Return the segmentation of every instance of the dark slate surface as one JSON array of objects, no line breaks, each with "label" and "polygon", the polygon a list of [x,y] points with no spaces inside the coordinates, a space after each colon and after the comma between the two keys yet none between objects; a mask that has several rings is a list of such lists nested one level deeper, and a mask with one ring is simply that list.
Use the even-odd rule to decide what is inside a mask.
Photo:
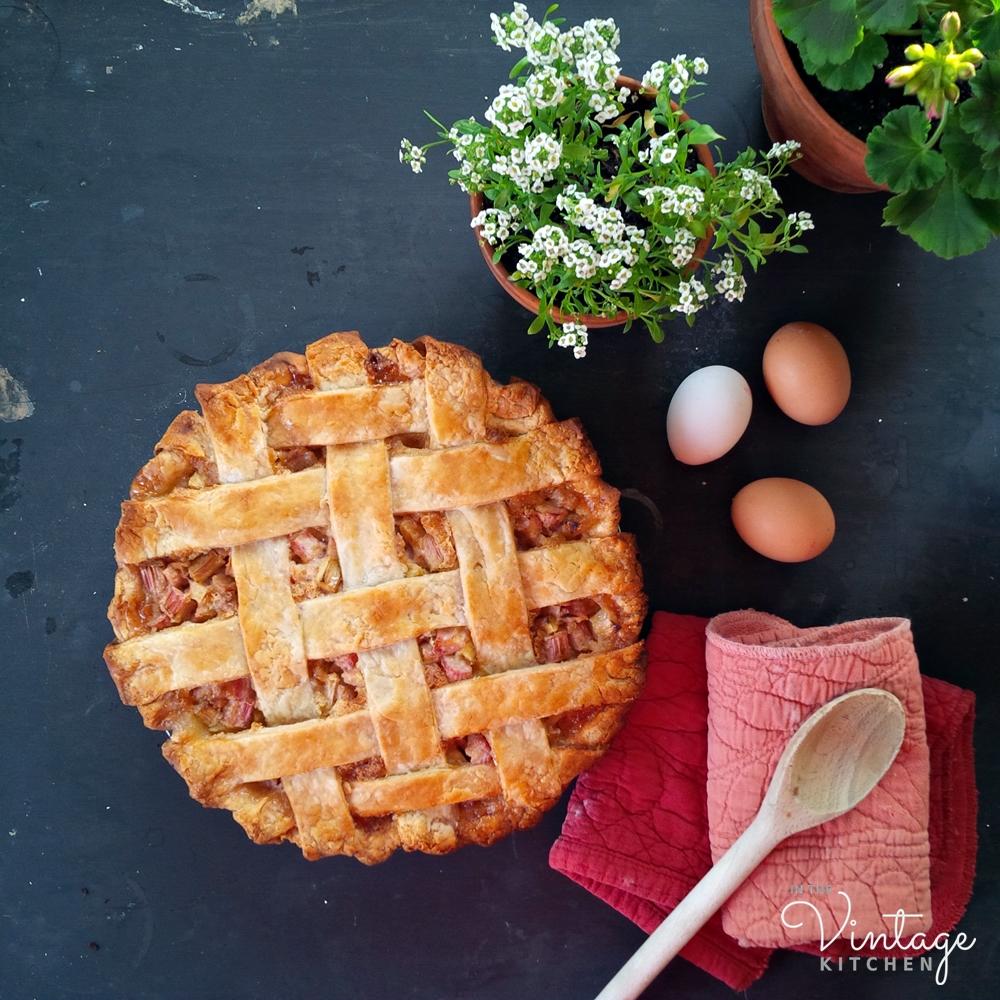
[{"label": "dark slate surface", "polygon": [[[541,384],[560,414],[582,416],[604,459],[607,479],[646,501],[625,503],[627,524],[640,534],[653,606],[708,614],[752,604],[809,624],[875,614],[911,615],[925,671],[978,690],[982,842],[977,890],[963,927],[980,940],[972,954],[954,956],[947,986],[938,989],[927,973],[820,973],[815,959],[784,953],[749,994],[755,997],[979,997],[997,977],[998,854],[991,832],[998,779],[996,690],[998,410],[997,247],[967,260],[940,263],[880,224],[880,199],[833,196],[793,179],[782,186],[789,205],[816,213],[811,255],[771,263],[740,307],[716,306],[659,348],[640,335],[598,334],[583,364],[524,335],[527,318],[491,281],[474,246],[463,197],[445,183],[441,158],[417,178],[395,162],[399,136],[429,137],[421,107],[447,120],[477,110],[505,77],[510,58],[487,44],[489,4],[299,1],[299,14],[238,27],[238,0],[199,0],[226,18],[215,22],[160,0],[10,2],[0,7],[0,363],[24,384],[36,407],[30,419],[0,425],[0,624],[3,640],[0,996],[14,1000],[307,997],[589,997],[643,939],[634,926],[547,867],[547,851],[562,822],[560,806],[536,830],[446,859],[402,855],[373,870],[342,858],[309,865],[292,847],[255,848],[225,813],[200,809],[157,751],[161,739],[120,704],[101,660],[112,577],[111,536],[129,480],[196,382],[225,380],[280,349],[296,349],[333,328],[360,328],[372,344],[429,331],[477,349],[496,376],[518,374]],[[705,54],[714,68],[697,112],[728,137],[727,150],[764,141],[744,6],[734,0],[567,4],[576,20],[617,10],[627,72],[679,51]],[[845,415],[829,428],[804,429],[781,417],[764,393],[758,367],[765,338],[781,323],[797,317],[825,323],[840,335],[853,362],[857,390]],[[839,536],[825,557],[799,568],[770,564],[740,546],[727,519],[729,497],[751,477],[799,475],[824,490],[838,514]],[[705,469],[684,469],[668,459],[662,425],[670,392],[695,366],[731,364],[749,375],[758,403],[750,431],[731,456]],[[650,997],[728,997],[727,988],[680,960],[654,985]]]}]

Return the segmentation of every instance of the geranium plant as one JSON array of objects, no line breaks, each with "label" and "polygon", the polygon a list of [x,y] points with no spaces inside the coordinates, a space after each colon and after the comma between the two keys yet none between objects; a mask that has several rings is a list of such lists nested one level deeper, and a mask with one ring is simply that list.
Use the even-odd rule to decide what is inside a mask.
[{"label": "geranium plant", "polygon": [[906,61],[888,70],[884,85],[899,88],[914,101],[889,112],[867,137],[866,169],[871,179],[894,192],[884,211],[885,224],[897,227],[924,248],[948,259],[983,249],[1000,231],[1000,0],[925,2],[921,0],[772,0],[775,19],[784,36],[796,44],[804,68],[829,90],[859,91],[871,83],[878,69],[887,63],[893,42]]},{"label": "geranium plant", "polygon": [[[763,154],[749,149],[711,169],[699,161],[694,147],[723,138],[709,126],[689,118],[683,111],[709,69],[705,59],[682,56],[652,64],[635,91],[620,78],[619,32],[613,19],[593,20],[564,30],[552,4],[540,22],[533,19],[523,4],[515,3],[511,13],[491,16],[493,39],[503,51],[525,50],[479,123],[473,116],[447,127],[430,115],[440,139],[421,146],[402,139],[399,158],[420,173],[431,146],[449,145],[457,164],[448,177],[465,192],[483,195],[485,206],[471,222],[493,250],[494,261],[509,261],[510,279],[534,292],[541,305],[529,333],[547,330],[550,343],[572,348],[577,358],[586,354],[588,316],[627,314],[626,328],[641,321],[656,342],[664,340],[663,320],[684,315],[688,322],[716,295],[735,302],[744,298],[746,270],[755,271],[772,252],[806,251],[796,240],[813,225],[808,212],[785,214],[773,182],[796,154],[797,142],[780,143]],[[712,260],[703,267],[700,246],[712,249]]]}]

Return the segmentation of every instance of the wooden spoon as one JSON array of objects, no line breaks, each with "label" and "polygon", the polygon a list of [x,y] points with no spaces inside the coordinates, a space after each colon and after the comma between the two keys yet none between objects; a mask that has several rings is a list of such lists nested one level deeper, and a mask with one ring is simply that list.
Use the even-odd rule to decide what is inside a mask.
[{"label": "wooden spoon", "polygon": [[775,847],[791,835],[836,818],[854,808],[878,784],[898,754],[905,730],[905,712],[899,700],[885,689],[869,688],[846,693],[819,708],[802,723],[782,753],[759,811],[744,832],[653,933],[601,992],[596,1000],[634,1000],[760,864]]}]

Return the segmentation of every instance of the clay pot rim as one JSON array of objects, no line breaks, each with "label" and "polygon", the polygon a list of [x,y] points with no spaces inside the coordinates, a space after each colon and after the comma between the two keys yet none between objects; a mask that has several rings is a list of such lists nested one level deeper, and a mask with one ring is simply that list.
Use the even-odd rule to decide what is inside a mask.
[{"label": "clay pot rim", "polygon": [[[513,282],[508,271],[501,262],[492,260],[495,249],[481,236],[481,227],[475,227],[477,242],[487,266],[497,281],[512,298],[529,311],[537,315],[540,307],[540,299],[526,288]],[[554,307],[550,312],[556,323],[575,322],[582,323],[590,329],[623,325],[630,318],[628,312],[620,311],[612,316],[601,316],[590,314],[566,315]],[[696,144],[694,148],[699,160],[714,177],[717,173],[710,149],[706,144]],[[695,258],[702,258],[708,250],[714,237],[714,231],[712,227],[695,246]],[[484,198],[480,192],[469,195],[471,213],[470,218],[474,218],[484,208]],[[617,86],[626,86],[635,93],[643,89],[640,81],[630,77],[619,75],[616,80]],[[690,117],[682,111],[680,120],[685,121]],[[646,92],[654,96],[656,91],[651,88]],[[677,105],[671,100],[673,110],[678,110]]]},{"label": "clay pot rim", "polygon": [[[867,144],[845,128],[818,102],[803,80],[791,58],[787,41],[781,32],[774,17],[772,0],[751,0],[762,12],[767,33],[780,70],[788,85],[800,98],[814,109],[815,116],[826,128],[855,149],[856,153],[863,159],[867,151]],[[884,191],[889,189],[872,182],[874,189]]]}]

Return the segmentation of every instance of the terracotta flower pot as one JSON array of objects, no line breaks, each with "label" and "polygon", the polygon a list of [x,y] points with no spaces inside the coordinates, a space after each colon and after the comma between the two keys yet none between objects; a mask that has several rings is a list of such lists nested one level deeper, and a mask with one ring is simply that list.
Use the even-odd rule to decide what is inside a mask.
[{"label": "terracotta flower pot", "polygon": [[[516,284],[511,280],[510,274],[500,261],[493,261],[495,250],[482,236],[481,227],[476,227],[477,241],[487,266],[500,285],[512,298],[531,312],[537,314],[540,306],[539,298],[526,287]],[[582,323],[589,328],[603,328],[621,325],[627,321],[628,315],[624,310],[612,316],[600,316],[589,314],[567,316],[554,307],[551,311],[554,320],[560,324],[571,321]],[[717,171],[708,145],[699,144],[694,147],[699,160],[714,176]],[[711,229],[695,246],[695,258],[702,258],[711,246],[714,233]],[[475,217],[485,206],[482,194],[470,194],[471,218]],[[635,93],[642,89],[640,81],[620,75],[617,79],[618,86],[626,86]],[[689,117],[681,112],[682,121]],[[655,94],[655,90],[650,90],[649,94]],[[697,270],[697,264],[690,269]]]},{"label": "terracotta flower pot", "polygon": [[866,144],[844,128],[824,110],[812,95],[799,74],[773,16],[772,0],[750,0],[750,16],[752,40],[762,82],[762,109],[765,126],[773,141],[797,140],[802,144],[801,157],[790,166],[809,181],[831,190],[847,193],[868,193],[888,190],[870,179],[865,168]]}]

